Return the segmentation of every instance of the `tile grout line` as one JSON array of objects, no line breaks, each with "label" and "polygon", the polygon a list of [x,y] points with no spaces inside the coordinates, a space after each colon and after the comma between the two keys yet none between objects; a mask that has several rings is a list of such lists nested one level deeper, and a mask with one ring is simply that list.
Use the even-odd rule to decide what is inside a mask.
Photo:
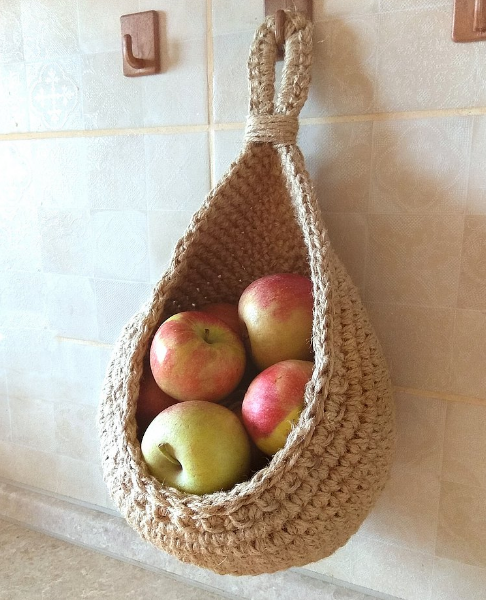
[{"label": "tile grout line", "polygon": [[214,116],[213,112],[214,94],[213,78],[214,72],[214,58],[213,35],[212,12],[212,0],[207,0],[206,5],[206,41],[207,63],[207,101],[208,133],[209,169],[209,173],[210,189],[212,190],[215,185],[215,170],[214,139]]}]

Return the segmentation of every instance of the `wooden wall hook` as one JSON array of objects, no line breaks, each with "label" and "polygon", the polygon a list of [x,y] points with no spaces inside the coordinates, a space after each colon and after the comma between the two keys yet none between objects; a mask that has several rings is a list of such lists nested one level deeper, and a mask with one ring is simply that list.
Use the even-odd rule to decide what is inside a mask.
[{"label": "wooden wall hook", "polygon": [[134,70],[138,70],[143,68],[145,64],[144,60],[140,58],[136,58],[133,54],[132,38],[130,34],[124,34],[122,40],[123,58],[126,63]]},{"label": "wooden wall hook", "polygon": [[156,11],[145,11],[121,16],[120,20],[121,24],[123,63],[123,74],[128,77],[135,77],[154,74],[160,72],[160,53],[159,34],[158,15]]}]

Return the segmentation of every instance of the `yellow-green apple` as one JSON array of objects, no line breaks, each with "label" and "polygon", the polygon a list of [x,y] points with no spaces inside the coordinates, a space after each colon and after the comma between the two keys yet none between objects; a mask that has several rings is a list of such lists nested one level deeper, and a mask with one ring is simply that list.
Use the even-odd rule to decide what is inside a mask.
[{"label": "yellow-green apple", "polygon": [[312,332],[313,302],[312,285],[309,279],[298,274],[285,273],[266,276],[252,282],[244,291],[239,300],[239,315],[247,329],[251,355],[256,365],[262,370],[278,362],[289,359],[312,360],[311,338]]},{"label": "yellow-green apple", "polygon": [[155,380],[161,389],[175,399],[181,401],[205,401],[216,402],[222,399],[234,390],[240,381],[245,370],[246,359],[244,346],[238,335],[234,333],[228,325],[213,315],[200,311],[186,311],[174,315],[165,321],[158,329],[151,344],[150,363]]},{"label": "yellow-green apple", "polygon": [[205,305],[200,308],[201,311],[209,313],[219,318],[223,321],[238,335],[243,338],[244,332],[238,314],[238,304],[222,303],[212,303]]},{"label": "yellow-green apple", "polygon": [[236,415],[225,407],[215,403],[200,401],[189,401],[176,404],[161,412],[151,423],[144,434],[141,445],[142,454],[152,475],[161,482],[182,491],[199,495],[228,489],[247,478],[250,468],[250,446],[248,436],[242,424]]},{"label": "yellow-green apple", "polygon": [[152,374],[148,357],[144,360],[143,367],[143,371],[140,383],[139,395],[137,402],[136,419],[138,427],[138,438],[140,440],[151,421],[164,409],[176,403],[177,401],[161,390],[157,384]]},{"label": "yellow-green apple", "polygon": [[248,433],[257,446],[267,455],[273,455],[284,446],[292,426],[298,419],[303,408],[305,388],[311,377],[314,365],[311,361],[287,360],[275,364],[262,371],[249,386],[242,405],[242,419]]}]

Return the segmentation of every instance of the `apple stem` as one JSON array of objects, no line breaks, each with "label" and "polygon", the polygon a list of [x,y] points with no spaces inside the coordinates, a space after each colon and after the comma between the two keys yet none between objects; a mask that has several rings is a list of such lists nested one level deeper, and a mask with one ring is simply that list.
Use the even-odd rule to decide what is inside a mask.
[{"label": "apple stem", "polygon": [[208,328],[205,328],[205,332],[204,339],[208,344],[209,342],[209,333],[210,333]]},{"label": "apple stem", "polygon": [[180,462],[174,457],[171,451],[172,449],[170,445],[166,443],[162,443],[158,445],[158,447],[160,451],[167,460],[171,463],[181,468],[182,468],[182,466]]}]

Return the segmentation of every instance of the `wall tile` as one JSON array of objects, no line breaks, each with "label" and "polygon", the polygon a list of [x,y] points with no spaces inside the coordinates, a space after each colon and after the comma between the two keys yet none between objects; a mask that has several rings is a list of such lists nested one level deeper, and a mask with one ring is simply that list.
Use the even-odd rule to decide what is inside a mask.
[{"label": "wall tile", "polygon": [[486,154],[486,116],[481,116],[474,119],[473,123],[472,146],[470,160],[469,176],[468,199],[468,212],[474,214],[486,214],[486,161],[483,159]]},{"label": "wall tile", "polygon": [[469,600],[483,600],[486,577],[486,569],[473,566],[441,558],[435,559],[432,580],[432,593],[431,600],[455,600],[462,598]]},{"label": "wall tile", "polygon": [[29,93],[29,103],[30,127],[32,131],[64,130],[72,130],[83,129],[84,125],[82,106],[81,77],[81,62],[79,56],[60,58],[55,61],[26,63],[26,76]]},{"label": "wall tile", "polygon": [[212,5],[212,30],[215,35],[220,35],[231,34],[243,31],[250,30],[254,32],[264,19],[264,4],[258,0],[248,0],[244,2],[235,3],[230,0],[213,0]]},{"label": "wall tile", "polygon": [[143,118],[140,122],[147,126],[170,125],[190,125],[205,124],[208,120],[206,39],[185,40],[181,39],[169,39],[164,56],[161,74],[143,78]]},{"label": "wall tile", "polygon": [[10,414],[8,397],[5,392],[0,395],[0,442],[5,441],[10,441],[11,437]]},{"label": "wall tile", "polygon": [[449,6],[448,0],[379,0],[379,7],[381,12],[390,11],[422,9],[428,9],[443,6]]},{"label": "wall tile", "polygon": [[486,350],[486,316],[484,312],[469,310],[457,310],[456,314],[453,345],[452,375],[451,390],[458,394],[486,399],[486,373],[484,369]]},{"label": "wall tile", "polygon": [[464,211],[467,193],[467,174],[472,123],[468,117],[445,118],[374,123],[373,142],[373,155],[371,189],[371,208],[374,212],[459,213]]},{"label": "wall tile", "polygon": [[375,303],[367,303],[369,312],[391,370],[391,374],[394,385],[430,390],[449,391],[454,314],[453,309],[441,308],[416,307],[403,305],[390,305]]},{"label": "wall tile", "polygon": [[213,164],[214,168],[215,182],[220,180],[230,167],[231,163],[235,161],[243,147],[244,137],[244,129],[235,129],[231,130],[220,130],[214,132],[214,149]]},{"label": "wall tile", "polygon": [[145,283],[122,281],[113,281],[96,279],[95,282],[97,311],[99,331],[99,339],[104,342],[110,343],[114,343],[120,334],[122,329],[125,325],[141,308],[151,297],[152,288],[149,284]]},{"label": "wall tile", "polygon": [[476,44],[455,44],[451,42],[451,9],[448,7],[419,10],[386,12],[381,15],[378,55],[377,91],[374,108],[377,111],[400,111],[463,107],[474,105],[476,89],[477,53]]},{"label": "wall tile", "polygon": [[459,289],[458,306],[463,308],[486,309],[486,215],[482,216],[466,216],[462,251],[460,280]]},{"label": "wall tile", "polygon": [[92,505],[97,505],[103,507],[108,507],[109,503],[107,489],[103,481],[101,470],[100,466],[87,462],[65,456],[57,456],[58,470],[58,477],[55,492],[62,495],[75,498],[82,501],[88,502]]},{"label": "wall tile", "polygon": [[140,127],[143,122],[142,98],[143,92],[143,78],[128,78],[123,76],[121,52],[87,55],[83,56],[83,104],[86,129],[122,128],[127,127]]},{"label": "wall tile", "polygon": [[200,39],[205,37],[207,28],[206,17],[206,0],[179,0],[175,3],[171,0],[139,0],[140,11],[155,10],[159,12],[159,22],[167,40],[175,40]]},{"label": "wall tile", "polygon": [[93,227],[95,277],[140,281],[148,281],[149,275],[147,244],[147,222],[146,213],[141,211],[127,210],[112,211],[108,210],[100,211],[96,210],[91,211]]},{"label": "wall tile", "polygon": [[368,207],[371,160],[372,123],[367,122],[359,123],[340,123],[324,125],[303,125],[300,129],[298,143],[305,157],[306,165],[311,177],[321,207],[324,211],[341,212],[367,212]]},{"label": "wall tile", "polygon": [[486,406],[468,404],[457,402],[450,402],[448,406],[444,443],[444,455],[442,473],[442,477],[445,481],[478,487],[486,489],[486,465],[484,459],[486,452],[486,440],[484,434],[484,424],[486,420]]},{"label": "wall tile", "polygon": [[0,442],[0,454],[3,458],[0,462],[0,477],[30,486],[39,488],[48,492],[54,492],[57,486],[58,472],[58,458],[54,453],[44,452],[41,447],[35,449],[10,442]]},{"label": "wall tile", "polygon": [[197,210],[203,202],[206,195],[209,191],[209,163],[207,134],[165,135],[151,135],[145,136],[145,143],[147,174],[147,203],[148,209],[175,211],[176,210]]},{"label": "wall tile", "polygon": [[484,106],[486,102],[486,48],[482,45],[478,45],[477,51],[478,53],[478,63],[477,86],[476,85],[477,91],[476,104],[479,106]]},{"label": "wall tile", "polygon": [[313,9],[313,16],[314,22],[316,22],[337,16],[365,13],[373,13],[378,11],[379,0],[364,0],[358,4],[357,4],[351,0],[318,0],[314,2]]},{"label": "wall tile", "polygon": [[409,215],[371,215],[369,225],[369,249],[367,271],[367,296],[371,301],[434,306],[455,306],[459,281],[460,257],[463,229],[463,217],[459,215],[438,216],[426,215],[417,216]]},{"label": "wall tile", "polygon": [[484,568],[486,564],[486,507],[484,501],[484,490],[474,486],[442,481],[438,533],[436,549],[437,556]]},{"label": "wall tile", "polygon": [[3,329],[41,329],[47,327],[46,301],[46,282],[43,274],[36,272],[14,271],[0,272],[0,324]]},{"label": "wall tile", "polygon": [[113,51],[120,52],[121,46],[121,33],[120,16],[126,14],[139,12],[139,0],[106,0],[101,3],[96,0],[78,0],[79,26],[79,42],[81,51],[86,54],[90,54]]},{"label": "wall tile", "polygon": [[329,557],[317,562],[305,566],[304,571],[308,570],[313,572],[318,573],[343,581],[349,581],[352,579],[356,561],[359,560],[359,551],[361,543],[361,538],[355,534],[344,546],[340,548]]},{"label": "wall tile", "polygon": [[10,412],[12,439],[17,443],[30,448],[34,454],[38,448],[44,452],[56,452],[55,428],[54,426],[55,420],[55,414],[54,403],[43,401],[30,397],[19,398],[11,397],[9,402],[10,406]]},{"label": "wall tile", "polygon": [[0,133],[23,132],[29,130],[29,121],[28,98],[26,82],[25,65],[19,62],[4,65],[0,64]]},{"label": "wall tile", "polygon": [[176,244],[183,235],[190,222],[193,213],[190,211],[150,211],[148,215],[149,223],[149,245],[150,267],[150,281],[156,283],[161,277],[168,267]]},{"label": "wall tile", "polygon": [[76,53],[79,49],[78,35],[77,8],[76,0],[21,0],[21,12],[25,60],[30,61],[67,55]]},{"label": "wall tile", "polygon": [[397,436],[397,442],[395,454],[395,465],[403,472],[409,471],[433,478],[438,476],[441,470],[446,411],[447,406],[446,401],[428,397],[420,397],[404,392],[396,391],[394,395],[395,399]]},{"label": "wall tile", "polygon": [[2,17],[0,20],[0,63],[6,63],[15,62],[23,59],[23,45],[21,21],[21,0],[5,0],[2,4]]},{"label": "wall tile", "polygon": [[62,404],[55,405],[55,413],[53,417],[54,428],[53,435],[55,450],[57,454],[97,464],[100,458],[99,440],[97,424],[97,407],[93,406],[88,406],[68,404]]},{"label": "wall tile", "polygon": [[143,136],[112,136],[110,137],[95,137],[87,140],[87,167],[86,172],[87,180],[88,196],[91,208],[96,209],[123,209],[146,210],[145,175],[145,164],[144,141]]},{"label": "wall tile", "polygon": [[370,14],[345,19],[341,18],[315,24],[313,38],[313,54],[312,81],[308,100],[301,113],[303,117],[315,117],[327,115],[362,114],[373,111],[377,46],[378,42],[378,16]]}]

